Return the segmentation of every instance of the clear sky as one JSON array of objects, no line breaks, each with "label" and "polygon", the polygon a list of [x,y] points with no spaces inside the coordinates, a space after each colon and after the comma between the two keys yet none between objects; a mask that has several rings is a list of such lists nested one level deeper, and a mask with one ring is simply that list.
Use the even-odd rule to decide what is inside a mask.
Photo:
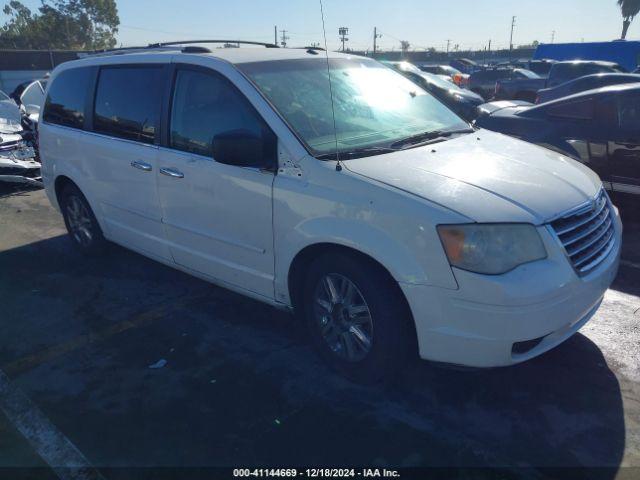
[{"label": "clear sky", "polygon": [[[619,37],[622,27],[621,15],[615,0],[338,0],[323,0],[329,48],[338,48],[338,27],[350,27],[349,46],[354,49],[372,48],[373,29],[376,25],[384,36],[378,42],[384,48],[399,48],[401,40],[408,40],[413,47],[446,49],[447,40],[463,49],[484,47],[491,38],[493,48],[508,47],[511,17],[517,16],[513,44],[527,44],[533,41],[550,42],[554,30],[556,42],[611,40]],[[289,32],[289,46],[301,46],[323,41],[319,0],[117,0],[121,23],[118,39],[125,46],[161,41],[206,38],[240,38],[245,40],[274,41],[274,25]],[[640,39],[640,17],[629,30],[629,39]],[[40,0],[23,0],[28,7],[35,8],[40,4]]]}]

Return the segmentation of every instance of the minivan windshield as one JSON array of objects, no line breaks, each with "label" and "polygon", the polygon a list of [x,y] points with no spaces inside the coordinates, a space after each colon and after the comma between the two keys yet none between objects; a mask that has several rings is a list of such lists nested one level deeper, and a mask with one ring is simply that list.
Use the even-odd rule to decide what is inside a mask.
[{"label": "minivan windshield", "polygon": [[[371,59],[361,58],[333,58],[328,60],[324,56],[315,58],[247,63],[237,65],[249,77],[289,124],[313,155],[318,156],[337,153],[373,152],[402,143],[403,139],[414,138],[418,135],[439,132],[465,131],[470,126],[427,92],[400,74]],[[329,86],[329,68],[331,81],[331,90]],[[406,149],[413,145],[409,142]]]}]

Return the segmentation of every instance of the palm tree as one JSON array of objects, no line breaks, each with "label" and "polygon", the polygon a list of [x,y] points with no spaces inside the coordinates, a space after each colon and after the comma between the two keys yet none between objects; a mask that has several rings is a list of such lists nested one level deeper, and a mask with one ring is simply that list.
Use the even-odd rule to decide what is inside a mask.
[{"label": "palm tree", "polygon": [[617,0],[618,5],[620,6],[623,18],[623,24],[622,39],[626,39],[626,36],[630,25],[633,19],[640,11],[640,0]]}]

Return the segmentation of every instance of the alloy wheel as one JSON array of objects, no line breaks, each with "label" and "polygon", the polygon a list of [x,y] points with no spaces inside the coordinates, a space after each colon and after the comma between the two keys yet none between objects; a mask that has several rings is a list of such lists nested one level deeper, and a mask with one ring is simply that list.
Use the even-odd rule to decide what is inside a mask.
[{"label": "alloy wheel", "polygon": [[71,233],[76,242],[82,246],[87,247],[92,243],[93,239],[92,229],[93,225],[91,216],[83,201],[75,195],[68,197],[66,207],[67,219]]},{"label": "alloy wheel", "polygon": [[333,353],[342,359],[352,362],[362,361],[371,351],[373,344],[373,324],[370,310],[363,296],[354,283],[342,275],[332,273],[322,276],[316,287],[314,297],[314,313],[321,335]]}]

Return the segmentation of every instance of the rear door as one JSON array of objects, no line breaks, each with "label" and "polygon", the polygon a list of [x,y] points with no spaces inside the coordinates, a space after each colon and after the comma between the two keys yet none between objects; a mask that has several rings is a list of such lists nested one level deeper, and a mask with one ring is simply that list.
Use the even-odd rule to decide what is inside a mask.
[{"label": "rear door", "polygon": [[[274,266],[272,212],[272,189],[274,178],[274,166],[276,162],[277,144],[274,136],[244,95],[223,75],[211,69],[198,66],[176,65],[172,74],[173,86],[165,117],[169,122],[164,146],[160,153],[158,182],[165,229],[174,261],[181,266],[231,286],[239,287],[262,297],[274,298]],[[248,159],[244,166],[223,164],[217,161],[213,153],[213,140],[215,136],[235,131],[248,131],[263,139],[265,147],[263,158]]]},{"label": "rear door", "polygon": [[113,66],[103,66],[96,70],[96,86],[90,108],[91,133],[83,134],[80,140],[80,149],[87,153],[86,167],[92,191],[98,203],[107,236],[112,240],[151,256],[169,260],[170,256],[165,241],[155,175],[158,165],[158,150],[162,96],[164,92],[166,67],[160,64],[128,64]]},{"label": "rear door", "polygon": [[636,90],[617,96],[617,123],[616,128],[612,130],[612,138],[609,144],[609,149],[612,173],[611,180],[615,192],[628,198],[640,199],[640,91]]}]

